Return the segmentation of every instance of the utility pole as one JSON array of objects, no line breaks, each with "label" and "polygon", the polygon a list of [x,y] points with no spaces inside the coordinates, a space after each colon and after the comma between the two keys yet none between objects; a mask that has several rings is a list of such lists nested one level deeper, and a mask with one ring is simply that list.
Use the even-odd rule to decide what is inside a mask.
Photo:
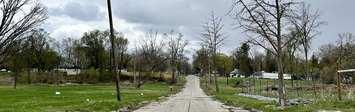
[{"label": "utility pole", "polygon": [[208,56],[209,54],[209,50],[208,48],[207,57],[207,58],[209,66],[209,86],[210,84],[211,79],[210,66],[210,61]]},{"label": "utility pole", "polygon": [[116,77],[116,83],[117,97],[118,101],[121,101],[121,97],[119,83],[119,76],[117,74],[117,68],[116,64],[115,51],[114,36],[113,22],[112,18],[111,5],[110,0],[107,0],[108,8],[109,21],[110,29],[110,37],[111,41],[112,53],[113,63],[114,73]]}]

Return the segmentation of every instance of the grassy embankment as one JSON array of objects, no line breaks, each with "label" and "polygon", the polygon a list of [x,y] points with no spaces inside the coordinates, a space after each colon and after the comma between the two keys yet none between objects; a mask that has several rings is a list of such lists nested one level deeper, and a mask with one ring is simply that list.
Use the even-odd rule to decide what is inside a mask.
[{"label": "grassy embankment", "polygon": [[[13,85],[9,84],[0,84],[0,111],[107,111],[116,110],[123,107],[132,107],[137,105],[143,101],[158,100],[159,97],[164,96],[178,92],[183,86],[183,84],[178,85],[173,87],[173,91],[170,91],[170,85],[164,82],[159,82],[157,83],[145,84],[138,90],[133,87],[127,87],[121,86],[121,92],[122,100],[121,102],[117,101],[116,93],[116,89],[115,85],[111,84],[83,85],[59,86],[37,85],[18,85],[17,89],[13,89]],[[56,95],[55,92],[60,92],[60,95]],[[182,81],[184,78],[182,76]],[[143,95],[139,94],[143,93]]]},{"label": "grassy embankment", "polygon": [[[321,92],[322,91],[317,91],[318,96],[318,100],[309,104],[291,105],[287,105],[284,109],[274,108],[278,106],[277,102],[271,101],[262,101],[251,98],[234,95],[237,93],[241,93],[243,88],[233,88],[234,84],[239,81],[242,83],[243,78],[229,78],[229,85],[227,85],[227,77],[218,77],[218,83],[220,91],[219,93],[215,92],[215,84],[211,83],[210,89],[206,89],[205,85],[200,85],[206,93],[211,95],[215,95],[215,99],[220,101],[228,105],[235,106],[241,106],[245,109],[249,109],[254,108],[258,110],[273,112],[274,111],[283,111],[287,112],[292,111],[292,112],[297,111],[301,112],[306,111],[330,110],[350,111],[355,111],[355,104],[353,101],[345,100],[341,102],[337,102],[337,90],[331,91],[331,94],[327,91]],[[300,91],[299,93],[301,99],[309,99],[314,100],[314,91]],[[293,99],[298,98],[297,92],[293,91],[286,91],[287,99]],[[254,87],[251,88],[253,94],[260,94],[260,80],[256,79],[255,93],[254,92]],[[266,87],[266,83],[267,83],[266,79],[261,79],[261,89],[264,90]],[[268,79],[268,83],[270,87],[274,84],[273,80]],[[285,80],[287,87],[291,87],[291,81]],[[268,95],[275,98],[275,92],[269,92]],[[267,96],[266,91],[262,91],[260,95]],[[331,99],[325,97],[330,95],[335,95]],[[204,84],[204,79],[205,78],[201,77],[201,84]],[[350,94],[343,93],[343,98],[349,96],[346,96]],[[276,86],[278,83],[276,79]],[[244,88],[244,93],[246,90]],[[277,91],[276,96],[277,98]]]}]

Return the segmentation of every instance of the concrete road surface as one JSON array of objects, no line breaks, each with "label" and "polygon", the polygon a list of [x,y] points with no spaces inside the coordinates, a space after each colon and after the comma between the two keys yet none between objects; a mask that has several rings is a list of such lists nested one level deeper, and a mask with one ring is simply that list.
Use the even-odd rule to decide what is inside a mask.
[{"label": "concrete road surface", "polygon": [[176,94],[169,97],[165,101],[161,102],[155,102],[148,104],[148,105],[137,110],[134,112],[229,112],[229,108],[230,109],[235,112],[248,112],[247,110],[243,110],[239,108],[235,107],[227,106],[217,101],[214,101],[211,97],[206,95],[200,87],[200,82],[198,77],[191,75],[190,75],[186,77],[187,82],[186,86],[182,91]]}]

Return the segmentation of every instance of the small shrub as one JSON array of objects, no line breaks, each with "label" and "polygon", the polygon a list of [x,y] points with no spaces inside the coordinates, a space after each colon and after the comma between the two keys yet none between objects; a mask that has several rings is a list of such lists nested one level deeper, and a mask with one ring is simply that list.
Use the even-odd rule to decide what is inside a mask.
[{"label": "small shrub", "polygon": [[98,80],[99,78],[99,73],[93,68],[91,68],[90,71],[89,75],[90,73],[90,79],[89,83],[91,84],[95,84],[99,82]]}]

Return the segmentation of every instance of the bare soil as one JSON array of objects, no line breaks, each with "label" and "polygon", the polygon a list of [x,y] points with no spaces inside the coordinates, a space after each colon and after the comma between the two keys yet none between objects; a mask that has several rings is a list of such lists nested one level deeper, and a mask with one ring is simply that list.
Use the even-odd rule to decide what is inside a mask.
[{"label": "bare soil", "polygon": [[10,76],[12,75],[2,75],[4,76],[0,76],[0,83],[3,84],[9,84],[14,82],[13,79],[14,78]]}]

